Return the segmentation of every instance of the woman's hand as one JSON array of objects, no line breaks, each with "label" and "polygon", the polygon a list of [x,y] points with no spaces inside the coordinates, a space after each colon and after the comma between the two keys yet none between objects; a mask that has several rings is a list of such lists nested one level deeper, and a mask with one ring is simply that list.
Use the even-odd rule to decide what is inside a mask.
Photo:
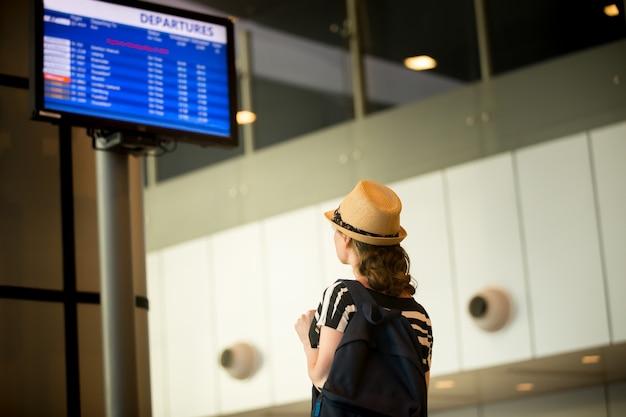
[{"label": "woman's hand", "polygon": [[320,336],[318,348],[312,348],[310,343],[309,336],[310,327],[316,312],[315,310],[310,310],[300,316],[296,322],[294,327],[303,345],[307,361],[308,374],[311,381],[318,389],[324,385],[331,367],[335,351],[343,335],[344,334],[335,329],[325,326],[320,327]]},{"label": "woman's hand", "polygon": [[300,340],[304,346],[310,346],[309,336],[309,332],[311,324],[313,320],[316,310],[309,310],[301,315],[297,320],[294,326]]}]

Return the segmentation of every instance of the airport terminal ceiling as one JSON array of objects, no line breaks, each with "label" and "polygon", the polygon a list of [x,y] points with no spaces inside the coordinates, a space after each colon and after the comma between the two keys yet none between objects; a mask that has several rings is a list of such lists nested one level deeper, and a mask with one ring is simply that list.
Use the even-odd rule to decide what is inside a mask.
[{"label": "airport terminal ceiling", "polygon": [[[529,0],[516,2],[484,0],[492,73],[495,75],[570,53],[626,37],[626,22],[624,16],[624,0],[589,0],[573,2],[566,0]],[[480,79],[479,58],[473,0],[363,0],[360,4],[362,42],[365,53],[400,64],[406,57],[425,54],[434,57],[439,65],[432,71],[463,82],[472,82]],[[341,35],[341,28],[346,17],[346,1],[335,0],[196,0],[197,2],[240,18],[295,35],[335,46],[348,44]],[[620,14],[612,17],[605,13],[605,6],[616,6]]]},{"label": "airport terminal ceiling", "polygon": [[[355,116],[348,62],[349,41],[346,26],[348,1],[355,1],[359,6],[359,30],[365,65],[363,94],[366,115],[432,97],[436,94],[479,82],[482,78],[476,14],[474,9],[479,0],[189,0],[214,11],[240,19],[242,28],[257,26],[272,32],[270,40],[257,32],[251,31],[251,72],[249,101],[257,119],[247,131],[254,150],[261,150],[322,129],[352,120]],[[490,75],[495,77],[626,38],[626,20],[624,16],[624,0],[530,0],[518,2],[483,0],[490,60]],[[244,154],[242,146],[234,152],[220,149],[198,152],[196,148],[181,146],[171,156],[160,160],[156,169],[158,182]],[[437,66],[429,71],[413,72],[403,67],[404,58],[426,54],[437,60]],[[604,8],[613,4],[618,13],[615,17],[607,15]],[[264,53],[277,54],[280,64],[264,58]],[[318,57],[322,70],[309,64]],[[303,60],[290,66],[289,58]],[[343,49],[347,55],[336,58]],[[318,56],[321,49],[326,55]]]}]

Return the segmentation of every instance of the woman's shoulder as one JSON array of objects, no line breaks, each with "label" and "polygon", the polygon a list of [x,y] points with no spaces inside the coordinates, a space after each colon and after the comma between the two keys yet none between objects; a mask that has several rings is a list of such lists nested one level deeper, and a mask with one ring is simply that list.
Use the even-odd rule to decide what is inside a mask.
[{"label": "woman's shoulder", "polygon": [[324,299],[329,300],[333,303],[340,301],[345,304],[353,304],[352,296],[350,296],[348,288],[343,279],[338,279],[332,283],[333,284],[328,285],[324,291]]},{"label": "woman's shoulder", "polygon": [[330,284],[325,287],[324,292],[325,296],[328,296],[330,294],[336,294],[346,292],[348,291],[347,287],[343,281],[342,279],[337,279],[337,280]]}]

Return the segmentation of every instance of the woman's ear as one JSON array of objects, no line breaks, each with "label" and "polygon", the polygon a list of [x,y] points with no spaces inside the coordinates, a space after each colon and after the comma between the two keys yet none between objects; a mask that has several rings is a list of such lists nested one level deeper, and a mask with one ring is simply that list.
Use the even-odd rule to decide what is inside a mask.
[{"label": "woman's ear", "polygon": [[352,238],[342,233],[341,232],[341,236],[343,240],[345,246],[347,249],[350,245],[352,240]]}]

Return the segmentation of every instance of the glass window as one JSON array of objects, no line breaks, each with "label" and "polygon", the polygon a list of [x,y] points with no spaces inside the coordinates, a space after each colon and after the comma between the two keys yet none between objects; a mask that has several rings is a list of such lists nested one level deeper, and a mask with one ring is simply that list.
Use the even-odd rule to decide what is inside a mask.
[{"label": "glass window", "polygon": [[[348,20],[349,4],[357,4],[357,12],[365,115],[427,98],[481,81],[481,56],[486,59],[491,77],[584,49],[625,38],[624,3],[605,0],[574,2],[563,0],[532,0],[515,3],[483,0],[483,13],[475,9],[476,2],[467,0],[392,0],[284,0],[266,1],[200,0],[201,4],[220,14],[235,16],[240,61],[246,63],[249,89],[244,92],[257,116],[256,122],[242,134],[251,132],[253,149],[261,149],[355,118],[352,80],[356,73],[350,55],[350,43],[354,28]],[[244,153],[242,149],[205,151],[182,145],[175,154],[160,161],[159,179],[164,179]],[[406,58],[426,56],[436,61],[434,68],[418,71],[405,67]],[[482,52],[479,46],[479,34],[486,34],[486,48]],[[478,22],[484,13],[485,24],[478,28]]]},{"label": "glass window", "polygon": [[[374,104],[367,107],[370,112],[377,108],[383,108],[424,99],[479,79],[480,75],[473,2],[464,1],[455,3],[427,0],[420,1],[404,0],[385,1],[377,0],[363,1],[361,10],[363,47],[365,55],[366,94],[369,102]],[[434,60],[434,68],[425,70],[413,70],[404,65],[407,58],[428,57]]]},{"label": "glass window", "polygon": [[[527,0],[522,2],[510,2],[494,1],[486,2],[488,29],[493,74],[499,74],[571,53],[617,40],[626,37],[626,22],[624,18],[624,1],[613,2],[602,0],[575,2],[564,0]],[[613,15],[612,10],[618,13]]]}]

